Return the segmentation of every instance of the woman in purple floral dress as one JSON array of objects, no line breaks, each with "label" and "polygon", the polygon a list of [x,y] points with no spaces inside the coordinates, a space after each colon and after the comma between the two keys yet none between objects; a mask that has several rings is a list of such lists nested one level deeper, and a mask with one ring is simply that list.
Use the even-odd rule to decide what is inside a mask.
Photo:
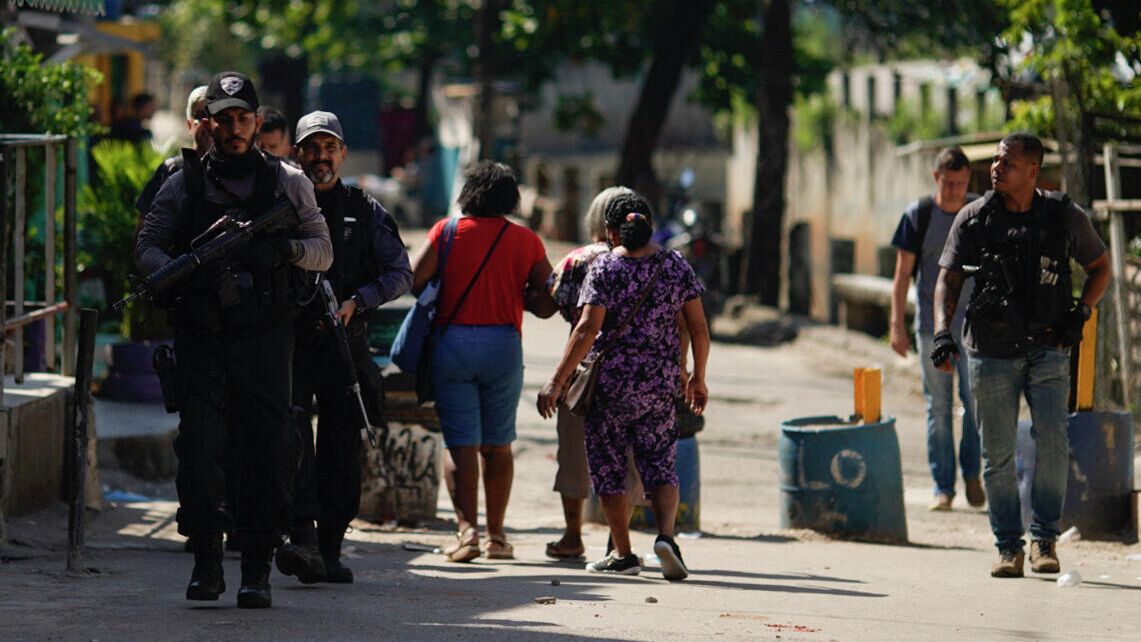
[{"label": "woman in purple floral dress", "polygon": [[[579,298],[583,313],[571,336],[559,366],[539,394],[537,406],[542,417],[552,416],[572,373],[585,356],[607,346],[592,404],[585,417],[586,448],[592,482],[610,525],[614,551],[586,568],[593,572],[636,574],[641,570],[638,557],[632,553],[628,527],[629,512],[625,486],[627,449],[632,446],[637,469],[648,492],[659,531],[654,547],[666,579],[679,580],[689,575],[672,534],[679,500],[675,465],[678,435],[675,400],[681,377],[679,315],[689,328],[694,370],[685,381],[685,399],[695,414],[703,412],[708,396],[704,375],[709,351],[709,336],[700,298],[704,288],[682,256],[649,242],[652,230],[650,204],[634,193],[613,199],[606,210],[607,236],[615,250],[597,257],[591,264]],[[647,286],[649,294],[625,327],[621,327],[636,306]]]}]

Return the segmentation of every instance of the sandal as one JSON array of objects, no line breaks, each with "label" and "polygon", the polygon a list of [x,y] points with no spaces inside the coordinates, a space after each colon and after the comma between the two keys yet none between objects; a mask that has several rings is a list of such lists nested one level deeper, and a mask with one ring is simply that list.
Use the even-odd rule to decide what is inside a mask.
[{"label": "sandal", "polygon": [[469,527],[462,532],[456,534],[457,542],[445,548],[442,552],[449,561],[459,563],[468,562],[480,556],[478,532],[474,527]]},{"label": "sandal", "polygon": [[553,560],[570,562],[585,561],[585,546],[581,545],[576,548],[562,548],[560,545],[562,540],[549,542],[546,545],[545,555]]},{"label": "sandal", "polygon": [[514,559],[513,546],[507,542],[506,537],[501,534],[492,534],[487,536],[489,540],[486,551],[486,556],[489,559],[504,560],[510,560]]}]

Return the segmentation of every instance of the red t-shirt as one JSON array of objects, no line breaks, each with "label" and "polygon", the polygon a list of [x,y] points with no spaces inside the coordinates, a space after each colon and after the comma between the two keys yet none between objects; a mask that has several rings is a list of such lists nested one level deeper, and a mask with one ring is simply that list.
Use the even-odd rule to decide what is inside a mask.
[{"label": "red t-shirt", "polygon": [[[530,229],[511,223],[502,217],[480,217],[464,216],[459,219],[456,235],[451,247],[442,281],[442,287],[437,305],[437,325],[453,315],[457,301],[468,285],[503,225],[508,227],[452,323],[463,325],[501,325],[512,324],[521,332],[523,309],[523,292],[532,268],[547,257],[541,239]],[[435,224],[427,235],[428,242],[435,244],[439,256],[442,251],[439,241],[447,218]]]}]

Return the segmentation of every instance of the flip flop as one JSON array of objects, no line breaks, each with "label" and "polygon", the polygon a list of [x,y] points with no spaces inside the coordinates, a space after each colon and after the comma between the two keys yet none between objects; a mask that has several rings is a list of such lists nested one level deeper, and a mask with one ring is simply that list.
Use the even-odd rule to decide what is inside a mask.
[{"label": "flip flop", "polygon": [[545,553],[547,557],[557,561],[574,562],[584,561],[586,559],[585,552],[585,547],[581,546],[576,549],[561,549],[558,541],[547,542]]},{"label": "flip flop", "polygon": [[489,540],[486,551],[486,556],[488,559],[505,560],[510,560],[515,559],[513,552],[513,547],[506,539],[505,535],[493,535],[488,536]]},{"label": "flip flop", "polygon": [[460,563],[468,562],[480,556],[480,550],[478,538],[478,531],[473,527],[469,527],[462,532],[456,534],[457,542],[443,549],[442,553],[444,554],[448,561]]}]

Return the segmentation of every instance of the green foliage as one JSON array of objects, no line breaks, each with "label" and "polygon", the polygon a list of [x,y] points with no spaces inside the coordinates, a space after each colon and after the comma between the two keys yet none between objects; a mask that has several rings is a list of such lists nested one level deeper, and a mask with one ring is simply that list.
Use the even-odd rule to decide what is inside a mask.
[{"label": "green foliage", "polygon": [[592,138],[596,137],[606,121],[605,116],[599,111],[594,102],[594,94],[591,90],[578,94],[560,94],[553,115],[553,125],[556,130],[565,132],[572,131],[578,131]]},{"label": "green foliage", "polygon": [[[1048,82],[1063,81],[1078,108],[1086,112],[1141,116],[1141,84],[1136,81],[1141,68],[1141,33],[1120,33],[1111,21],[1106,21],[1090,0],[999,0],[1010,12],[1011,26],[1002,34],[1007,42],[1028,44],[1029,48],[1020,68]],[[1044,96],[1030,102],[1019,101],[1014,104],[1014,127],[1028,129],[1044,135],[1053,135],[1056,121],[1052,97]]]},{"label": "green foliage", "polygon": [[807,96],[799,95],[794,98],[793,113],[793,125],[792,138],[798,149],[804,152],[822,148],[826,154],[832,155],[833,127],[838,114],[835,102],[825,93],[814,93]]},{"label": "green foliage", "polygon": [[0,102],[0,131],[10,133],[44,133],[83,136],[97,133],[100,127],[91,121],[93,110],[87,99],[90,87],[102,80],[99,73],[82,66],[70,63],[56,64],[45,63],[42,56],[26,45],[16,43],[14,30],[4,28],[0,33],[0,93],[4,98]]},{"label": "green foliage", "polygon": [[[109,300],[118,299],[129,286],[129,276],[134,270],[133,256],[134,240],[139,217],[134,204],[155,169],[163,160],[162,156],[149,145],[138,145],[123,141],[105,140],[92,147],[91,154],[96,166],[96,178],[81,191],[79,205],[79,264],[96,267],[102,273]],[[138,318],[128,315],[124,320],[124,332],[129,336],[138,337]]]},{"label": "green foliage", "polygon": [[929,108],[924,112],[918,103],[906,100],[901,102],[895,111],[886,121],[886,128],[897,145],[919,140],[926,140],[943,137],[946,133],[946,116],[941,110]]}]

